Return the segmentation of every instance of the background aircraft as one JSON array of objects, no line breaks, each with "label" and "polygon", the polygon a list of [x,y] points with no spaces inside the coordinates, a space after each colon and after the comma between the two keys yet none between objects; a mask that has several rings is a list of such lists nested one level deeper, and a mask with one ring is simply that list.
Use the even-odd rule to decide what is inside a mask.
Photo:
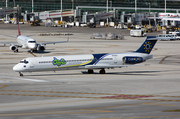
[{"label": "background aircraft", "polygon": [[156,43],[158,39],[157,37],[153,36],[148,36],[144,42],[139,49],[133,52],[125,53],[114,53],[109,54],[107,53],[101,54],[97,54],[77,55],[73,55],[59,56],[39,57],[34,57],[26,58],[22,60],[16,65],[13,68],[14,71],[19,72],[20,76],[23,76],[22,72],[28,72],[43,71],[47,71],[66,70],[85,69],[87,69],[89,74],[92,74],[94,69],[100,69],[100,74],[105,74],[105,69],[108,68],[118,68],[125,67],[144,62],[149,59],[153,57],[150,53]]},{"label": "background aircraft", "polygon": [[[30,37],[21,35],[19,23],[18,24],[18,33],[16,41],[17,39],[17,43],[10,43],[0,42],[0,44],[5,44],[3,45],[8,44],[10,45],[10,50],[15,51],[13,52],[18,52],[18,49],[19,47],[25,49],[30,49],[32,53],[33,52],[37,52],[37,49],[43,51],[45,50],[45,45],[48,44],[63,43],[68,42],[68,39],[67,41],[51,42],[41,43],[37,43],[35,39],[31,38]],[[14,36],[10,36],[8,37],[12,37]],[[7,36],[9,35],[4,35]]]}]

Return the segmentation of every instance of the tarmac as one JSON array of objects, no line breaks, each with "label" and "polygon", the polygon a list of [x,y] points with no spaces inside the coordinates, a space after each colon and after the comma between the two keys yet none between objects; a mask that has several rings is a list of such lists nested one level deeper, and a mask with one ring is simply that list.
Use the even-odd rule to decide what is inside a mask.
[{"label": "tarmac", "polygon": [[[14,72],[12,69],[14,65],[18,63],[22,59],[28,57],[33,57],[33,55],[28,52],[28,49],[23,49],[19,48],[19,52],[15,53],[9,50],[9,46],[7,45],[0,44],[0,119],[65,119],[145,119],[149,118],[154,119],[180,119],[180,40],[176,41],[158,41],[151,53],[154,58],[147,61],[138,66],[133,66],[124,68],[106,69],[106,74],[99,74],[99,70],[95,70],[95,74],[86,74],[87,70],[69,70],[53,72],[54,71],[42,72],[31,72],[23,73],[24,77],[20,77],[18,72]],[[110,53],[131,52],[139,48],[145,39],[145,37],[130,37],[129,32],[125,29],[115,29],[111,27],[100,27],[96,28],[80,27],[63,28],[59,27],[30,26],[30,24],[23,24],[20,26],[22,35],[29,35],[36,34],[32,36],[38,43],[58,41],[65,41],[69,38],[69,42],[52,45],[46,45],[46,49],[45,52],[38,52],[33,54],[40,57],[46,56],[61,55],[91,54],[102,53]],[[17,36],[17,25],[0,23],[0,42],[11,42],[16,43],[16,38],[9,37],[4,35]],[[119,33],[125,36],[123,40],[115,40],[93,39],[90,38],[93,33]],[[68,33],[73,35],[38,36],[38,33]],[[146,35],[154,35],[161,34],[161,32],[151,32]]]}]

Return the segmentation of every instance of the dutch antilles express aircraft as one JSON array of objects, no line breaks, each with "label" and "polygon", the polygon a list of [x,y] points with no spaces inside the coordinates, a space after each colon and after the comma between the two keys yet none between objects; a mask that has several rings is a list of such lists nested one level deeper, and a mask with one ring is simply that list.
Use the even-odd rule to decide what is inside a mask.
[{"label": "dutch antilles express aircraft", "polygon": [[158,39],[157,37],[153,36],[147,36],[146,40],[144,42],[139,49],[133,52],[123,53],[109,53],[97,54],[77,55],[72,55],[58,56],[38,57],[32,57],[26,58],[20,61],[20,63],[16,64],[13,68],[14,71],[19,72],[20,76],[23,76],[22,72],[28,72],[45,71],[49,71],[66,70],[85,69],[87,69],[89,74],[90,74],[94,73],[93,69],[100,69],[100,74],[105,74],[105,69],[110,68],[118,68],[125,67],[144,62],[149,59],[153,57],[150,53],[156,43]]},{"label": "dutch antilles express aircraft", "polygon": [[[41,43],[37,43],[35,39],[31,38],[30,37],[21,35],[19,23],[18,21],[18,29],[17,42],[19,43],[10,43],[0,42],[0,44],[5,44],[3,45],[8,44],[10,45],[10,50],[16,52],[18,52],[18,49],[19,47],[25,49],[30,49],[32,53],[33,52],[37,52],[37,47],[40,51],[44,51],[45,49],[45,45],[48,44],[63,43],[68,42],[68,39],[67,41],[51,42]],[[13,36],[8,36],[11,37],[15,37]],[[7,36],[9,35],[4,35]],[[30,34],[29,36],[31,36]]]}]

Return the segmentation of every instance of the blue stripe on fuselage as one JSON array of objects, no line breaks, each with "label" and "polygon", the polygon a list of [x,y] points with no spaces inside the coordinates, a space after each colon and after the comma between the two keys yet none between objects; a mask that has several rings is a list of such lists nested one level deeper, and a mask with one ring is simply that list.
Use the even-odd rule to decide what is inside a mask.
[{"label": "blue stripe on fuselage", "polygon": [[86,65],[91,65],[96,64],[104,57],[108,54],[106,53],[102,54],[92,54],[94,58],[89,64]]}]

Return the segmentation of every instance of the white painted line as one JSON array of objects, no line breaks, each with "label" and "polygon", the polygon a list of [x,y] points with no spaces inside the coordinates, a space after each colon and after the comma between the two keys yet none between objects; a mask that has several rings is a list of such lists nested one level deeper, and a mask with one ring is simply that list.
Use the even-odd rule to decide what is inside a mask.
[{"label": "white painted line", "polygon": [[0,78],[4,78],[13,79],[23,80],[37,82],[50,82],[48,81],[43,80],[33,79],[22,78],[16,77],[4,76],[0,76]]}]

